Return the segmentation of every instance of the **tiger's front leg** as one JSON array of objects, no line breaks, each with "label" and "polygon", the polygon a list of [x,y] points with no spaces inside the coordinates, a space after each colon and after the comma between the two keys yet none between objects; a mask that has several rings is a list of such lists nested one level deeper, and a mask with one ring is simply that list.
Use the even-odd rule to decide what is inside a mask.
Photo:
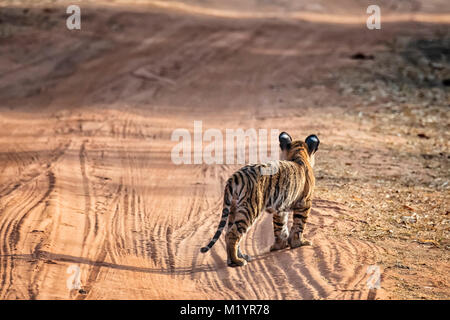
[{"label": "tiger's front leg", "polygon": [[273,221],[274,233],[275,241],[273,245],[271,246],[270,251],[274,251],[283,249],[287,247],[288,245],[288,225],[287,227],[288,219],[288,212],[274,212],[273,215]]},{"label": "tiger's front leg", "polygon": [[311,245],[311,242],[303,238],[303,234],[305,225],[310,212],[312,204],[311,200],[302,200],[294,206],[293,211],[293,224],[288,239],[289,245],[291,249],[307,245]]}]

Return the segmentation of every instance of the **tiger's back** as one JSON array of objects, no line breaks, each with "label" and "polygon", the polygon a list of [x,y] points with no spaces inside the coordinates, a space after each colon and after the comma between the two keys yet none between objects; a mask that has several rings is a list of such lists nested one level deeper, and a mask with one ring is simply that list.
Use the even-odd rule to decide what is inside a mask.
[{"label": "tiger's back", "polygon": [[[300,198],[309,197],[314,187],[315,180],[308,162],[299,164],[291,161],[281,160],[267,164],[247,165],[235,172],[227,182],[231,187],[224,191],[233,190],[232,196],[236,203],[236,207],[247,204],[251,204],[261,210],[255,210],[255,214],[259,214],[264,208],[270,212],[277,211],[283,211],[292,206]],[[274,174],[265,174],[274,170]]]}]

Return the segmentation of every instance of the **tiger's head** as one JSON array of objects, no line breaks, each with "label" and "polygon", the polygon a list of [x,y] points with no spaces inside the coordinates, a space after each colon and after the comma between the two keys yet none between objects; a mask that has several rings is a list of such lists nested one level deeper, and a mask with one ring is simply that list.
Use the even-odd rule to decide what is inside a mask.
[{"label": "tiger's head", "polygon": [[281,159],[291,161],[302,161],[307,160],[313,168],[315,161],[314,157],[315,153],[318,149],[320,142],[316,135],[310,135],[303,141],[299,140],[293,141],[290,135],[286,132],[282,132],[279,136],[280,147],[281,151]]}]

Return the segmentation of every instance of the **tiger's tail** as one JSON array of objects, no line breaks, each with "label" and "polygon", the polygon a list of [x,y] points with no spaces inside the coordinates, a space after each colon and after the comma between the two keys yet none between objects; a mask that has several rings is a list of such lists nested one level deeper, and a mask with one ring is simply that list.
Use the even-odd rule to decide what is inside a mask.
[{"label": "tiger's tail", "polygon": [[203,253],[205,253],[211,249],[220,237],[225,226],[226,225],[231,208],[232,200],[233,196],[232,183],[232,179],[229,179],[225,188],[224,197],[224,201],[222,215],[221,219],[216,232],[214,236],[211,240],[207,246],[201,248],[200,251]]}]

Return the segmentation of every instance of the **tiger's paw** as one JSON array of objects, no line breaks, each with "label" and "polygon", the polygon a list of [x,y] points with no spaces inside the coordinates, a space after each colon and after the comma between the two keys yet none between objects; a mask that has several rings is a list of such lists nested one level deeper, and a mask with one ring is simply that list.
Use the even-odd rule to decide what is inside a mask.
[{"label": "tiger's paw", "polygon": [[312,246],[312,241],[310,240],[303,239],[301,243],[301,246]]},{"label": "tiger's paw", "polygon": [[289,245],[291,249],[297,248],[303,246],[307,246],[312,245],[312,242],[303,238],[302,240],[301,237],[299,234],[294,234],[293,236],[289,238]]},{"label": "tiger's paw", "polygon": [[282,241],[277,241],[270,247],[270,251],[276,251],[284,249],[288,247],[288,241],[286,240]]},{"label": "tiger's paw", "polygon": [[236,267],[245,266],[247,264],[247,260],[245,259],[239,259],[235,261],[228,261],[228,266],[231,267]]}]

